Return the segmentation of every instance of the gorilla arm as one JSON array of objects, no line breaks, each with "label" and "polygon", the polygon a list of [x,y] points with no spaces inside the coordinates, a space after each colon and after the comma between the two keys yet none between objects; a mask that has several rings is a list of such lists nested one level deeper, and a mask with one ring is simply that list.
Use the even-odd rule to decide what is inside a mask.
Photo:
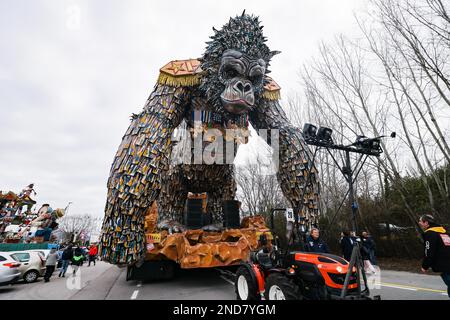
[{"label": "gorilla arm", "polygon": [[[312,168],[310,180],[308,177],[308,169],[312,164],[312,155],[299,130],[292,126],[281,106],[277,100],[262,98],[258,107],[250,115],[250,121],[256,130],[262,129],[279,129],[279,168],[277,174],[277,178],[284,195],[291,204],[295,211],[301,210],[299,214],[307,219],[308,224],[316,224],[318,216],[318,207],[319,185],[316,168]],[[270,130],[267,131],[268,143],[271,136]]]},{"label": "gorilla arm", "polygon": [[166,170],[170,157],[172,147],[170,139],[173,131],[181,122],[189,96],[189,89],[185,87],[175,87],[157,84],[141,113],[132,117],[132,121],[122,140],[112,165],[108,182],[108,192],[102,231],[101,245],[102,243],[101,255],[104,260],[114,264],[133,263],[146,255],[145,243],[144,224],[146,211],[159,194],[161,171]]}]

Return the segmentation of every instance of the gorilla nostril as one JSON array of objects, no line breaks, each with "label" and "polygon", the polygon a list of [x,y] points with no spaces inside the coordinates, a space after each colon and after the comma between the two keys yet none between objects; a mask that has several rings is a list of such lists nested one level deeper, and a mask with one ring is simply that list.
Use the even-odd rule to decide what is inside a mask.
[{"label": "gorilla nostril", "polygon": [[239,81],[236,85],[237,89],[241,91],[241,93],[244,89],[244,87],[242,83],[240,82]]},{"label": "gorilla nostril", "polygon": [[244,93],[247,92],[251,91],[251,89],[252,89],[250,84],[246,84],[244,88]]}]

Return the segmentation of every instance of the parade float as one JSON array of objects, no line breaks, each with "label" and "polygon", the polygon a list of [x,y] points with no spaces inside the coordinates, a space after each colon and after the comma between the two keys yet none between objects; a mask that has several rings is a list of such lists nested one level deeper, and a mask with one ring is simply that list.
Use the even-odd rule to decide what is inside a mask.
[{"label": "parade float", "polygon": [[[12,246],[5,246],[5,244],[15,244],[23,246],[14,246],[15,250],[22,247],[26,248],[37,247],[45,247],[47,243],[55,242],[56,238],[53,232],[58,229],[58,224],[57,220],[64,216],[65,210],[60,208],[54,209],[48,204],[43,204],[38,210],[32,208],[37,202],[30,197],[36,194],[34,190],[34,185],[30,184],[18,194],[11,191],[5,192],[0,192],[0,251],[5,250]],[[39,244],[36,246],[32,245]]]},{"label": "parade float", "polygon": [[[261,245],[257,237],[270,232],[261,216],[241,218],[239,202],[235,200],[236,194],[233,159],[240,145],[248,141],[250,123],[260,136],[266,135],[267,142],[279,159],[277,177],[285,197],[307,225],[315,225],[318,221],[319,181],[311,160],[312,155],[302,135],[289,121],[280,103],[280,86],[268,75],[271,58],[280,52],[268,49],[258,17],[244,13],[231,19],[219,30],[215,29],[203,55],[196,59],[173,60],[161,68],[154,89],[141,112],[131,116],[131,123],[124,136],[113,161],[107,185],[108,189],[101,239],[101,256],[104,261],[128,267],[128,279],[146,275],[167,275],[171,265],[175,264],[183,268],[197,268],[235,265],[247,260],[251,251]],[[173,137],[174,131],[184,127],[188,143],[177,144]],[[172,153],[183,153],[183,162],[173,162]],[[213,162],[201,157],[205,153],[214,154]],[[220,159],[217,155],[231,155],[232,159]],[[202,194],[207,199],[194,199]]]}]

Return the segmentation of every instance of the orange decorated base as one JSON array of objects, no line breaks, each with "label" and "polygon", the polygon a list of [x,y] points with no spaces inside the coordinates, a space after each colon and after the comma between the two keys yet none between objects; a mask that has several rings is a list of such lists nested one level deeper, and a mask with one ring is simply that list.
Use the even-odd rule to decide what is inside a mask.
[{"label": "orange decorated base", "polygon": [[228,229],[221,232],[208,232],[201,230],[188,230],[182,233],[177,233],[169,235],[167,231],[160,231],[156,230],[156,220],[154,215],[148,214],[146,218],[147,261],[166,259],[171,260],[179,264],[182,269],[218,267],[236,265],[243,261],[247,261],[249,257],[250,252],[259,248],[259,243],[258,241],[260,234],[265,233],[270,240],[271,236],[270,230],[266,226],[263,216],[257,216],[247,217],[243,219],[240,229]]}]

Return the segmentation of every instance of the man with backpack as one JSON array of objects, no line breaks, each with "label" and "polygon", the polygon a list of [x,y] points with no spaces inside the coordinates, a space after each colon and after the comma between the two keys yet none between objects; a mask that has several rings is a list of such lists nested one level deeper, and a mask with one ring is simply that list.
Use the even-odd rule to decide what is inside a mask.
[{"label": "man with backpack", "polygon": [[84,255],[82,249],[79,247],[77,247],[72,258],[72,263],[73,273],[74,277],[75,275],[78,270],[80,266],[82,266],[84,259]]},{"label": "man with backpack", "polygon": [[430,267],[435,272],[440,272],[443,280],[447,287],[448,296],[450,297],[450,237],[442,226],[436,223],[434,217],[428,214],[420,216],[419,224],[424,231],[423,237],[424,241],[424,258],[422,264],[422,272],[426,273]]}]

